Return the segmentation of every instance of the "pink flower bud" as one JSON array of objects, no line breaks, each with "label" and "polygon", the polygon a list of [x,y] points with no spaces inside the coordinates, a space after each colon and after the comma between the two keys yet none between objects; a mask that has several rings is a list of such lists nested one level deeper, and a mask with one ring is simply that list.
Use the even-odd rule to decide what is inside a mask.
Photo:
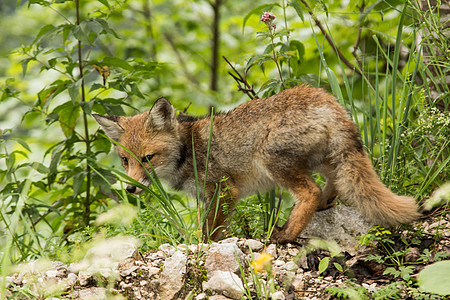
[{"label": "pink flower bud", "polygon": [[276,17],[273,13],[269,12],[264,12],[263,15],[262,15],[260,20],[267,25],[270,25],[272,22]]}]

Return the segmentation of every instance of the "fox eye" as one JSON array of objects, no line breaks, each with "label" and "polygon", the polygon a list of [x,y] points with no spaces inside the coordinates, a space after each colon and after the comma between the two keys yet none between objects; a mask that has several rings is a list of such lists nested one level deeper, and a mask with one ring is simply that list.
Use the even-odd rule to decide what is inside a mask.
[{"label": "fox eye", "polygon": [[142,161],[143,163],[150,162],[154,155],[154,154],[150,155],[146,155],[146,156],[142,158]]},{"label": "fox eye", "polygon": [[128,159],[125,157],[121,157],[122,162],[124,166],[128,166]]}]

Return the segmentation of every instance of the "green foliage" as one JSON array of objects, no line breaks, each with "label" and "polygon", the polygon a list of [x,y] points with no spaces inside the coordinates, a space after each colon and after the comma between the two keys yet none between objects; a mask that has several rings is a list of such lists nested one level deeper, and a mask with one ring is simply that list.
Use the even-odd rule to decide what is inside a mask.
[{"label": "green foliage", "polygon": [[228,234],[232,236],[241,236],[246,237],[261,238],[265,237],[264,226],[264,218],[267,210],[264,206],[259,197],[254,196],[242,200],[238,202],[231,213],[228,230]]},{"label": "green foliage", "polygon": [[402,285],[402,283],[400,282],[393,282],[379,289],[372,294],[372,298],[378,300],[396,299],[400,299],[402,297],[401,293],[404,291],[398,287]]},{"label": "green foliage", "polygon": [[337,297],[340,299],[348,299],[353,300],[360,299],[358,300],[370,299],[367,290],[363,287],[355,284],[355,283],[348,281],[347,286],[343,287],[336,287],[334,286],[326,288],[325,291],[331,294],[332,296]]}]

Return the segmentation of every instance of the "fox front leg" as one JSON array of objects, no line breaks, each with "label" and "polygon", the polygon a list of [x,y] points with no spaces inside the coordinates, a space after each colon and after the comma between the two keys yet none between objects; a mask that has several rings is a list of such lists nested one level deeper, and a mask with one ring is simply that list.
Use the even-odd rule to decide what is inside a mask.
[{"label": "fox front leg", "polygon": [[238,188],[231,186],[230,181],[220,183],[220,188],[216,194],[216,185],[207,186],[208,191],[207,195],[209,196],[205,204],[205,209],[209,209],[207,221],[203,226],[203,235],[205,240],[209,239],[217,241],[224,237],[226,234],[226,220],[229,214],[233,210],[238,194]]}]

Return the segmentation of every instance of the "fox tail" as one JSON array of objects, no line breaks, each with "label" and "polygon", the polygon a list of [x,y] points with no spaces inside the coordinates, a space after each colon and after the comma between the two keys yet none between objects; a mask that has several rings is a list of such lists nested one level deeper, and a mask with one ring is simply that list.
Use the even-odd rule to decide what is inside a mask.
[{"label": "fox tail", "polygon": [[340,163],[336,163],[336,174],[335,185],[338,192],[344,200],[350,205],[355,207],[370,221],[381,226],[393,226],[404,223],[408,223],[413,221],[421,216],[418,210],[418,205],[414,198],[406,196],[400,196],[393,193],[382,183],[377,175],[367,154],[363,151],[352,151],[351,155],[340,155],[341,159]]}]

